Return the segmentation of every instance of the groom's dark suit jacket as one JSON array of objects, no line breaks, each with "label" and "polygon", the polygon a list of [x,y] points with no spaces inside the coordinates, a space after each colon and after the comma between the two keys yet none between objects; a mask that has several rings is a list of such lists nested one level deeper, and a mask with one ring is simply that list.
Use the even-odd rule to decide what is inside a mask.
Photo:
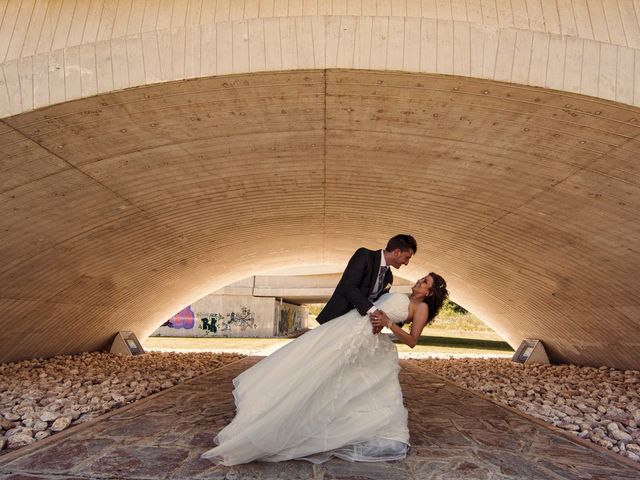
[{"label": "groom's dark suit jacket", "polygon": [[[363,315],[374,305],[368,298],[373,291],[380,268],[381,258],[380,250],[375,251],[360,247],[354,254],[350,260],[331,298],[316,319],[321,325],[355,308]],[[379,291],[374,300],[387,291],[393,281],[393,277],[390,267],[386,273],[383,285],[386,287]]]}]

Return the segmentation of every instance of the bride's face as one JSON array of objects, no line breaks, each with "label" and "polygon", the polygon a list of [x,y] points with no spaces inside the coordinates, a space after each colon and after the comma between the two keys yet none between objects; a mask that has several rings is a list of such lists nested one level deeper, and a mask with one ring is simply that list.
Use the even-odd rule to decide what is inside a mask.
[{"label": "bride's face", "polygon": [[428,275],[419,279],[418,279],[412,288],[412,292],[417,295],[426,297],[429,293],[429,292],[433,285],[433,278]]}]

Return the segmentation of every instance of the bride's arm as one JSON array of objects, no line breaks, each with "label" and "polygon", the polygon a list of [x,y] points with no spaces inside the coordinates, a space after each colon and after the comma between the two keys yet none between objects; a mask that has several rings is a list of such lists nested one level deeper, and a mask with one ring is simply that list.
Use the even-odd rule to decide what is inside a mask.
[{"label": "bride's arm", "polygon": [[406,332],[401,326],[394,323],[391,323],[389,327],[396,337],[411,348],[415,347],[427,322],[428,314],[428,308],[426,303],[420,303],[414,310],[410,332]]}]

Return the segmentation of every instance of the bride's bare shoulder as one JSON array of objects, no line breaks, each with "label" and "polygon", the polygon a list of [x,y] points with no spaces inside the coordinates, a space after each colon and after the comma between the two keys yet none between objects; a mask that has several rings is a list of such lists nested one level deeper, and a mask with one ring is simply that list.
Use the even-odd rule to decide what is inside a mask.
[{"label": "bride's bare shoulder", "polygon": [[410,301],[409,304],[409,308],[413,310],[426,309],[428,308],[427,304],[425,302],[419,301],[421,302],[414,301]]},{"label": "bride's bare shoulder", "polygon": [[416,319],[416,316],[421,317],[427,317],[428,313],[428,305],[424,302],[410,302],[409,307],[409,320],[412,321]]}]

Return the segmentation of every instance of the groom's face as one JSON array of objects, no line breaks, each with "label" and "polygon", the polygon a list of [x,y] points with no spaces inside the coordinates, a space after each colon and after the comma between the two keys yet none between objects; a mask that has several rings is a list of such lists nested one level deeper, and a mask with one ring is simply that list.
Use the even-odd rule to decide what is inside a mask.
[{"label": "groom's face", "polygon": [[392,251],[390,265],[398,269],[403,265],[408,265],[410,260],[414,253],[413,250],[404,251],[397,249]]}]

